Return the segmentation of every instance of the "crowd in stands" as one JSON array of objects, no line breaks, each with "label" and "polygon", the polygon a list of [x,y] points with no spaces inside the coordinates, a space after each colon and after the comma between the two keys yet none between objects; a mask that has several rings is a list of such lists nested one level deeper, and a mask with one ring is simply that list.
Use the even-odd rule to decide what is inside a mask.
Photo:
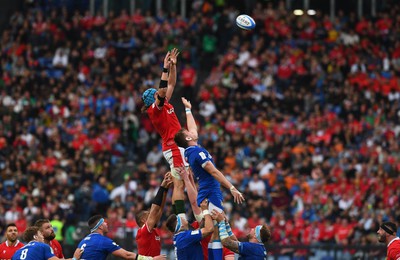
[{"label": "crowd in stands", "polygon": [[[137,9],[134,14],[109,12],[106,18],[100,12],[93,16],[88,12],[69,12],[66,8],[50,9],[32,8],[13,14],[0,39],[0,188],[1,192],[0,225],[16,222],[20,231],[39,218],[59,219],[65,227],[59,226],[59,239],[72,247],[78,238],[74,234],[76,221],[86,221],[92,213],[100,213],[108,216],[111,237],[117,239],[125,236],[123,226],[133,234],[136,227],[134,213],[149,206],[163,175],[168,169],[161,152],[160,140],[146,115],[140,112],[142,91],[158,84],[163,56],[168,49],[176,46],[181,52],[178,65],[178,88],[195,106],[194,113],[199,125],[199,143],[210,151],[218,167],[245,194],[245,205],[236,205],[227,191],[224,203],[235,233],[241,240],[248,229],[265,222],[271,225],[273,245],[331,243],[342,245],[377,244],[376,232],[381,221],[400,222],[400,82],[400,6],[395,4],[373,17],[358,18],[354,13],[339,12],[334,20],[318,12],[316,16],[293,16],[282,3],[278,5],[259,3],[251,14],[257,24],[254,31],[239,30],[233,21],[240,12],[231,6],[218,6],[212,1],[204,1],[186,20],[174,12],[153,14]],[[132,170],[115,176],[116,170],[124,165],[133,165]],[[163,243],[171,243],[171,234],[163,229]],[[162,221],[172,209],[168,204]]]}]

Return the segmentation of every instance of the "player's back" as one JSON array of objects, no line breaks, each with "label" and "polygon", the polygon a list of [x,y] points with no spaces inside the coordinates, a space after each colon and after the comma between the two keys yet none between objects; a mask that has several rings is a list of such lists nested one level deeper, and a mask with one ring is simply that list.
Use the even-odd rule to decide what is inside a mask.
[{"label": "player's back", "polygon": [[203,167],[208,161],[215,165],[211,156],[206,149],[199,146],[191,146],[185,149],[185,157],[189,164],[199,184],[199,192],[206,191],[204,190],[211,191],[215,191],[220,189],[220,185],[218,181],[210,174],[206,171]]},{"label": "player's back", "polygon": [[179,233],[174,236],[173,241],[174,239],[175,253],[178,260],[204,260],[203,254],[202,247],[200,243],[202,236],[200,230],[189,230],[185,231]]},{"label": "player's back", "polygon": [[121,248],[115,242],[109,238],[97,233],[92,233],[87,236],[79,243],[78,248],[85,249],[80,259],[83,260],[105,260],[109,254]]},{"label": "player's back", "polygon": [[166,101],[163,107],[160,110],[154,103],[148,108],[147,112],[151,120],[154,127],[161,137],[162,141],[163,151],[167,150],[172,148],[171,147],[176,145],[173,139],[175,135],[181,128],[179,121],[175,113],[174,108],[171,104]]},{"label": "player's back", "polygon": [[244,242],[240,242],[239,245],[239,256],[240,254],[239,260],[262,260],[267,258],[267,253],[265,248],[263,244],[258,243]]},{"label": "player's back", "polygon": [[51,250],[50,246],[44,243],[35,241],[31,241],[31,242],[27,244],[23,247],[16,251],[13,257],[12,256],[12,260],[46,260],[54,256],[54,255]]}]

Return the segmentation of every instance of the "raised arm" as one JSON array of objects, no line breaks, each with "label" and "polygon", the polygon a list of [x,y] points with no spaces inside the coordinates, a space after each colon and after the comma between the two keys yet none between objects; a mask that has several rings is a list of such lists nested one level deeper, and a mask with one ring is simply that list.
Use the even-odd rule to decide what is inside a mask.
[{"label": "raised arm", "polygon": [[237,203],[241,203],[245,200],[241,192],[238,191],[217,168],[209,161],[203,166],[204,171],[205,170],[217,180],[221,185],[230,190],[231,193],[234,198],[234,202]]},{"label": "raised arm", "polygon": [[191,105],[190,101],[189,101],[183,97],[182,98],[182,102],[185,107],[187,123],[187,127],[189,132],[194,136],[195,136],[194,141],[197,141],[198,139],[197,125],[191,112],[192,105]]},{"label": "raised arm", "polygon": [[199,206],[198,208],[197,201],[197,194],[198,194],[195,186],[193,182],[192,181],[191,174],[190,170],[186,169],[184,168],[186,167],[180,167],[179,172],[181,177],[184,182],[188,196],[191,206],[192,209],[197,221],[200,222],[202,218],[202,211]]},{"label": "raised arm", "polygon": [[161,218],[166,199],[167,195],[167,192],[172,183],[172,179],[171,174],[170,172],[167,172],[164,177],[164,178],[156,195],[151,206],[150,212],[146,222],[147,226],[150,232],[155,226],[156,226],[160,219]]},{"label": "raised arm", "polygon": [[163,69],[159,86],[156,96],[156,105],[160,107],[163,106],[165,98],[167,93],[168,83],[168,71],[170,66],[170,62],[171,52],[167,52],[167,53],[164,59],[163,65]]},{"label": "raised arm", "polygon": [[219,236],[223,246],[236,253],[239,253],[239,242],[234,234],[233,234],[230,229],[230,234],[228,234],[227,228],[226,226],[225,217],[222,212],[217,211],[213,210],[212,214],[212,218],[218,222],[218,226]]},{"label": "raised arm", "polygon": [[174,48],[170,53],[170,57],[169,58],[170,64],[169,69],[170,69],[168,77],[168,85],[166,93],[167,100],[170,100],[174,90],[176,84],[177,78],[176,63],[177,65],[177,57],[179,54],[179,53],[178,49]]},{"label": "raised arm", "polygon": [[214,229],[214,226],[212,218],[209,211],[208,210],[208,199],[204,199],[200,204],[201,209],[205,220],[205,224],[203,228],[201,228],[201,233],[203,238],[213,233]]}]

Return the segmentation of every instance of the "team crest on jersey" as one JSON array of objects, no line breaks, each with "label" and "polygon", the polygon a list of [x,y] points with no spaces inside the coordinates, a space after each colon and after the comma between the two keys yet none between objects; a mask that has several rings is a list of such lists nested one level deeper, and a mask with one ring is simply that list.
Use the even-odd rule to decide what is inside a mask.
[{"label": "team crest on jersey", "polygon": [[168,112],[166,113],[170,114],[174,113],[174,108],[172,108],[166,111]]},{"label": "team crest on jersey", "polygon": [[160,241],[160,236],[155,236],[155,240]]}]

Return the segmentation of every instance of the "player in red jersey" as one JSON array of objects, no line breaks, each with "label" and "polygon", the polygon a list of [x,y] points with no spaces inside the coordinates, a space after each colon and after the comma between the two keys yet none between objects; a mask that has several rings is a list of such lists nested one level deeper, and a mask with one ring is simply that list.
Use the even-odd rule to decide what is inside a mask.
[{"label": "player in red jersey", "polygon": [[178,147],[174,141],[174,136],[181,128],[180,123],[175,113],[174,107],[169,103],[175,87],[176,81],[176,68],[177,58],[179,54],[178,50],[175,47],[172,51],[168,52],[164,59],[164,65],[158,90],[152,88],[148,89],[143,93],[142,98],[144,105],[142,112],[146,111],[156,130],[162,138],[162,146],[163,154],[170,166],[174,184],[172,198],[174,213],[185,219],[184,198],[184,192],[183,183],[176,169],[186,164],[183,154],[184,150]]},{"label": "player in red jersey", "polygon": [[377,231],[378,237],[378,241],[387,245],[387,260],[400,260],[400,238],[396,236],[397,228],[396,224],[388,221],[389,222],[383,222],[380,226],[379,230]]},{"label": "player in red jersey", "polygon": [[167,172],[153,201],[151,206],[150,211],[142,211],[136,214],[136,221],[139,227],[136,237],[136,241],[138,249],[138,254],[145,256],[150,256],[152,257],[160,255],[161,249],[161,242],[159,232],[156,227],[162,215],[162,212],[164,207],[168,189],[172,185],[172,180],[171,173]]},{"label": "player in red jersey", "polygon": [[5,232],[6,237],[6,241],[0,244],[0,259],[3,260],[10,260],[16,251],[20,248],[24,246],[24,244],[17,239],[18,237],[18,230],[16,224],[12,223],[11,223],[6,226],[6,234]]},{"label": "player in red jersey", "polygon": [[55,234],[52,226],[49,220],[47,219],[40,219],[35,222],[35,226],[39,228],[39,229],[42,233],[44,237],[44,242],[49,245],[52,249],[55,256],[62,259],[64,257],[61,245],[58,241],[54,239],[56,235]]}]

